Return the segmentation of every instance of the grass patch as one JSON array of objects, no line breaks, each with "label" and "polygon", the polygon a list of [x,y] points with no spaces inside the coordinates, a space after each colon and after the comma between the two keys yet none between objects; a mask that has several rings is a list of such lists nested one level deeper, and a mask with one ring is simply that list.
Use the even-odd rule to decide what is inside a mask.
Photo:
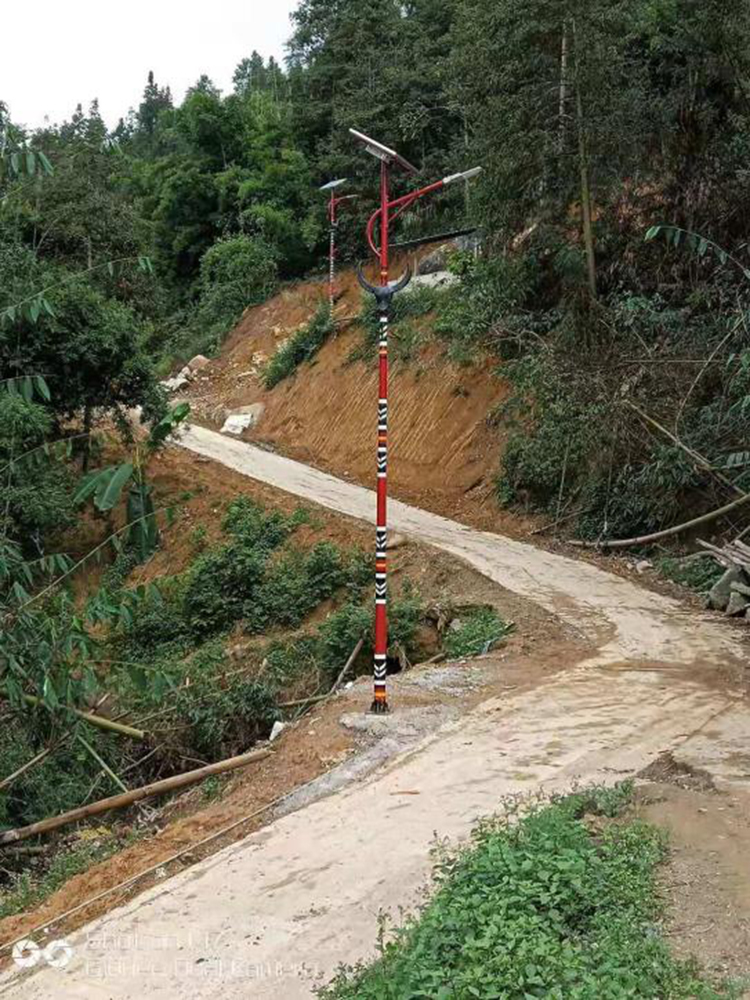
[{"label": "grass patch", "polygon": [[457,627],[449,629],[444,642],[444,649],[450,658],[468,658],[485,653],[513,631],[514,625],[503,620],[492,607],[475,609],[457,619]]},{"label": "grass patch", "polygon": [[321,348],[333,331],[333,321],[329,304],[325,301],[318,308],[311,320],[297,331],[277,350],[264,369],[263,380],[266,388],[270,389],[294,373],[299,366],[313,358]]},{"label": "grass patch", "polygon": [[724,571],[708,553],[704,558],[698,559],[688,562],[678,558],[666,557],[658,561],[658,569],[667,578],[680,585],[701,593],[709,591],[722,575]]},{"label": "grass patch", "polygon": [[8,887],[0,890],[0,920],[27,911],[43,902],[73,877],[86,871],[98,863],[102,862],[134,841],[135,837],[131,834],[126,838],[108,834],[95,840],[85,840],[71,848],[56,853],[46,869],[38,872],[26,871],[12,876]]},{"label": "grass patch", "polygon": [[716,998],[737,995],[703,981],[694,965],[676,960],[659,934],[656,871],[666,852],[664,833],[636,819],[592,825],[584,817],[621,814],[633,793],[630,784],[614,790],[593,790],[529,806],[510,801],[504,816],[483,822],[474,832],[472,847],[452,855],[439,851],[436,864],[437,892],[418,917],[407,921],[389,941],[382,925],[378,958],[373,964],[345,970],[319,995],[328,1000],[399,1000],[422,998],[440,1000],[518,998],[574,998],[586,1000],[625,998]]}]

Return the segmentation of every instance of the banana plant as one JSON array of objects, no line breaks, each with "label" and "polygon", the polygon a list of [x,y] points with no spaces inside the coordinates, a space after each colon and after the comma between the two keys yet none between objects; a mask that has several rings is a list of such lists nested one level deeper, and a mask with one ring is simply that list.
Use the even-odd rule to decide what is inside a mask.
[{"label": "banana plant", "polygon": [[147,481],[147,469],[150,460],[190,414],[190,405],[181,402],[153,427],[147,438],[135,444],[130,460],[124,463],[93,471],[83,478],[75,497],[75,502],[81,504],[92,498],[96,508],[102,512],[112,511],[120,502],[127,486],[126,514],[128,527],[127,540],[141,561],[145,561],[158,547],[159,535],[153,499],[153,488]]}]

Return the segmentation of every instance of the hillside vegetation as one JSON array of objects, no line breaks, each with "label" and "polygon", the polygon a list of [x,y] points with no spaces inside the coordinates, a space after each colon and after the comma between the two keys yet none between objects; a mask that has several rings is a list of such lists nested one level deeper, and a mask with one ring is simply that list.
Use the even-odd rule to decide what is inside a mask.
[{"label": "hillside vegetation", "polygon": [[[246,310],[320,268],[327,246],[326,207],[318,185],[343,175],[360,197],[340,222],[340,249],[350,263],[363,255],[363,224],[376,198],[377,173],[347,135],[352,126],[377,135],[420,166],[419,177],[396,179],[396,193],[479,162],[484,174],[470,189],[457,185],[399,221],[399,240],[474,225],[482,232],[479,253],[456,252],[448,263],[460,281],[447,290],[402,300],[396,352],[406,364],[427,324],[456,365],[481,357],[510,387],[484,421],[504,429],[504,447],[490,457],[498,505],[546,512],[574,536],[597,541],[658,531],[743,499],[713,530],[739,535],[750,522],[750,355],[749,306],[750,0],[302,0],[295,12],[285,66],[251,51],[236,68],[231,94],[201,75],[180,102],[151,73],[130,114],[109,130],[95,102],[60,123],[27,128],[0,99],[0,825],[17,823],[74,805],[139,758],[110,734],[93,738],[77,713],[115,699],[119,712],[148,715],[170,693],[176,707],[175,756],[153,758],[149,767],[177,770],[182,759],[233,753],[269,733],[283,697],[310,694],[332,678],[370,622],[362,558],[331,546],[295,548],[296,520],[239,503],[213,512],[224,531],[216,546],[197,544],[193,564],[156,587],[137,583],[137,572],[162,545],[172,506],[153,485],[160,454],[188,417],[188,404],[171,405],[159,380],[196,353],[214,354]],[[336,316],[312,314],[264,372],[268,387],[283,382],[330,340]],[[283,643],[260,655],[272,668],[215,688],[232,629]],[[403,594],[393,638],[408,646],[420,615],[416,597]],[[358,360],[372,356],[372,311],[364,309]],[[79,578],[97,558],[108,568],[103,577]],[[323,605],[331,615],[322,624],[310,620]],[[208,709],[199,698],[207,686],[215,697]]]}]

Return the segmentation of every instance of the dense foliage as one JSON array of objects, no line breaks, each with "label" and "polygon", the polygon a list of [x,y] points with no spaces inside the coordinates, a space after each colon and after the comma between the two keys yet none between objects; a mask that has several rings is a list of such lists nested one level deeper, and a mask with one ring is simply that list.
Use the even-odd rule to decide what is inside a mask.
[{"label": "dense foliage", "polygon": [[471,847],[454,856],[440,856],[436,868],[438,891],[420,914],[390,936],[385,933],[379,944],[380,958],[372,965],[344,972],[320,995],[331,1000],[400,1000],[405,997],[456,998],[544,997],[595,1000],[625,997],[714,998],[734,996],[733,990],[712,987],[690,966],[674,959],[656,927],[659,909],[656,873],[666,848],[661,832],[631,817],[611,824],[598,818],[620,815],[628,802],[629,788],[597,789],[521,808],[520,817],[513,815],[520,803],[508,803],[508,815],[479,824]]}]

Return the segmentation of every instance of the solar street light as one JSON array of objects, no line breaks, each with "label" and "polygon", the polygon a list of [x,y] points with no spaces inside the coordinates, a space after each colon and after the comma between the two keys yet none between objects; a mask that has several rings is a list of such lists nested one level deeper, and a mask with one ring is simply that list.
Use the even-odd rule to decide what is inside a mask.
[{"label": "solar street light", "polygon": [[[397,152],[357,130],[349,129],[352,135],[380,164],[380,207],[369,219],[366,232],[368,244],[380,263],[380,286],[374,286],[367,281],[361,268],[357,271],[360,284],[375,297],[380,315],[377,469],[376,567],[375,649],[374,654],[374,698],[371,708],[372,713],[384,714],[389,711],[387,695],[387,659],[388,637],[387,596],[387,475],[388,453],[388,342],[390,311],[393,296],[406,287],[411,279],[410,266],[398,281],[389,283],[389,238],[390,226],[393,220],[417,200],[460,180],[469,180],[482,172],[480,167],[450,176],[392,201],[389,192],[390,170],[394,166],[410,174],[417,174],[417,169]],[[380,242],[376,242],[375,229],[379,222]]]},{"label": "solar street light", "polygon": [[347,178],[341,178],[329,182],[320,187],[320,191],[330,192],[328,211],[330,229],[329,244],[329,299],[330,309],[332,315],[335,301],[335,272],[336,250],[336,235],[338,224],[337,212],[339,205],[346,201],[354,199],[356,195],[337,196],[336,191],[347,182]]}]

